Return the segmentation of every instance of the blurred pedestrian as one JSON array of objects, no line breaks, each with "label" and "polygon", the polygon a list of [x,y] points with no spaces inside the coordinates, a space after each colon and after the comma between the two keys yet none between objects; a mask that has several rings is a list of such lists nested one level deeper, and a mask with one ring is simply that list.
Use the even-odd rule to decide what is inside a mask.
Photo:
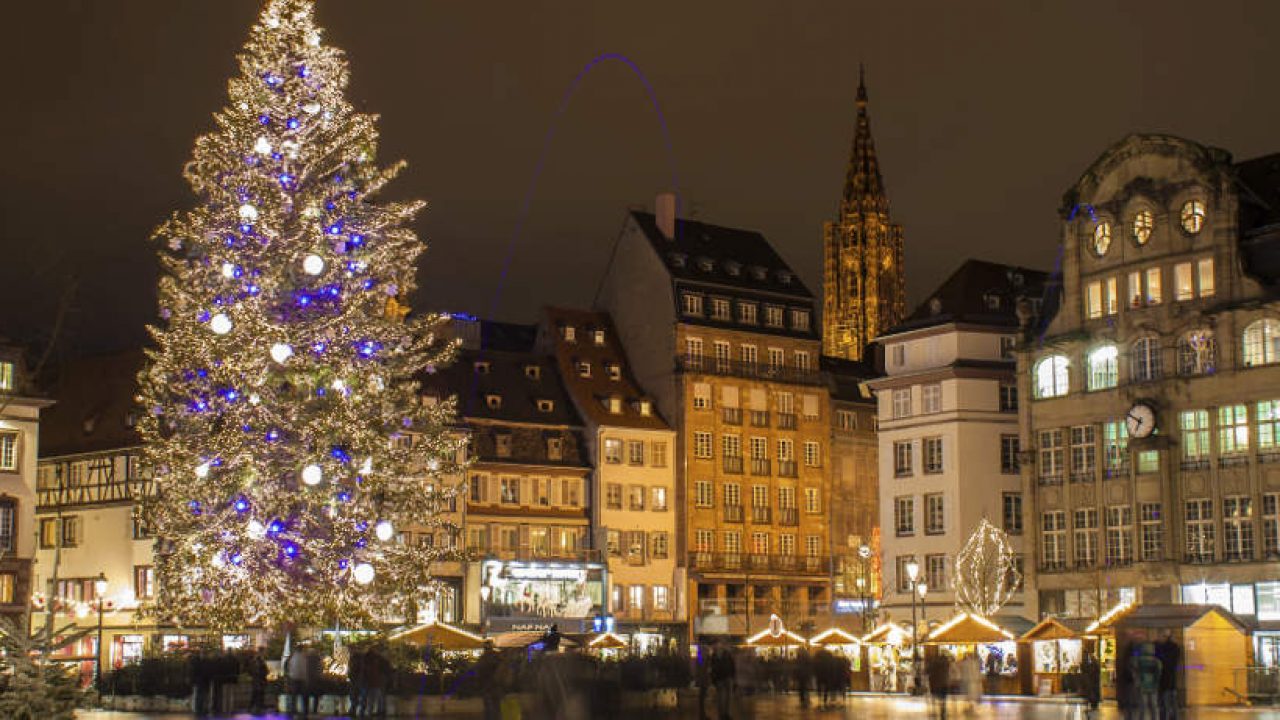
[{"label": "blurred pedestrian", "polygon": [[946,720],[947,712],[947,697],[951,680],[951,664],[949,656],[944,652],[940,650],[927,661],[926,668],[927,679],[934,712],[940,720]]},{"label": "blurred pedestrian", "polygon": [[364,666],[366,655],[360,646],[353,645],[348,648],[349,656],[347,670],[347,677],[349,685],[349,714],[353,717],[361,717],[365,711],[365,700],[367,691],[364,674]]},{"label": "blurred pedestrian", "polygon": [[1086,713],[1090,718],[1096,714],[1101,698],[1101,666],[1093,652],[1086,652],[1080,665],[1081,680],[1081,694],[1086,706]]},{"label": "blurred pedestrian", "polygon": [[210,695],[212,680],[212,668],[207,655],[203,649],[196,649],[189,655],[188,668],[193,697],[192,704],[193,713],[198,717],[208,716],[210,710]]},{"label": "blurred pedestrian", "polygon": [[716,698],[719,720],[731,720],[732,701],[737,670],[734,659],[727,649],[720,647],[715,652],[710,670],[711,680],[716,690]]},{"label": "blurred pedestrian", "polygon": [[1162,664],[1155,656],[1155,649],[1152,643],[1146,642],[1141,645],[1138,653],[1131,661],[1135,687],[1138,691],[1138,703],[1136,712],[1138,720],[1159,720],[1159,698]]},{"label": "blurred pedestrian", "polygon": [[322,683],[324,670],[323,665],[323,659],[316,644],[309,644],[304,651],[306,666],[306,688],[307,698],[310,702],[310,712],[318,712],[320,699],[323,691]]},{"label": "blurred pedestrian", "polygon": [[801,647],[797,653],[792,667],[793,673],[793,678],[799,697],[800,706],[807,708],[809,704],[809,687],[812,680],[813,669],[811,657],[808,652],[807,648]]},{"label": "blurred pedestrian", "polygon": [[246,659],[245,672],[248,676],[251,684],[250,707],[251,714],[258,714],[265,711],[265,691],[268,674],[268,669],[265,659],[265,648],[258,647],[251,651]]},{"label": "blurred pedestrian", "polygon": [[960,691],[966,700],[966,714],[971,715],[976,713],[978,705],[982,698],[982,686],[983,682],[981,668],[976,652],[972,652],[964,657],[958,664],[960,680]]},{"label": "blurred pedestrian", "polygon": [[501,720],[501,694],[498,689],[498,676],[501,662],[501,658],[494,649],[492,642],[487,642],[484,650],[479,659],[473,667],[474,678],[482,698],[484,720]]},{"label": "blurred pedestrian", "polygon": [[1177,679],[1180,662],[1181,650],[1174,638],[1172,631],[1166,631],[1164,639],[1156,645],[1155,652],[1157,658],[1161,663],[1160,694],[1159,698],[1160,710],[1160,720],[1176,720],[1179,702],[1177,686]]},{"label": "blurred pedestrian", "polygon": [[706,705],[711,685],[710,658],[710,648],[700,645],[695,658],[695,677],[698,690],[698,714],[699,720],[708,720]]},{"label": "blurred pedestrian", "polygon": [[305,718],[309,713],[309,698],[310,688],[308,662],[305,644],[299,644],[286,661],[284,673],[286,678],[288,696],[287,711],[290,716],[299,715]]},{"label": "blurred pedestrian", "polygon": [[1122,716],[1128,720],[1133,717],[1137,702],[1132,662],[1136,648],[1130,638],[1125,637],[1118,640],[1117,645],[1115,664],[1115,685],[1117,706]]},{"label": "blurred pedestrian", "polygon": [[375,717],[386,717],[386,695],[390,682],[391,666],[381,645],[375,645],[366,653],[362,664],[365,689],[364,694],[364,708],[366,716]]}]

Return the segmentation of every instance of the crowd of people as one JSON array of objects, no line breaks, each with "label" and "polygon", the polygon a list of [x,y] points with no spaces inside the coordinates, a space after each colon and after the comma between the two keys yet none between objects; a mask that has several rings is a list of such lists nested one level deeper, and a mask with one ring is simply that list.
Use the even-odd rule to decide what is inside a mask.
[{"label": "crowd of people", "polygon": [[822,706],[827,706],[843,699],[851,688],[852,670],[849,660],[822,647],[813,653],[803,647],[791,656],[758,657],[753,650],[735,649],[721,645],[713,645],[699,652],[696,658],[695,678],[698,689],[700,718],[710,718],[708,709],[713,693],[716,715],[722,719],[732,717],[735,698],[762,692],[796,692],[803,707],[811,705],[811,694],[816,693]]},{"label": "crowd of people", "polygon": [[1173,720],[1177,717],[1179,700],[1177,686],[1178,669],[1183,652],[1170,631],[1158,642],[1139,642],[1120,637],[1116,657],[1116,701],[1126,720]]},{"label": "crowd of people", "polygon": [[264,655],[265,649],[261,647],[239,653],[228,650],[218,650],[211,648],[195,648],[188,658],[188,669],[192,690],[192,710],[198,716],[214,715],[232,710],[233,699],[229,695],[229,688],[235,687],[243,674],[250,679],[251,693],[249,704],[254,713],[265,709],[265,693],[268,675],[268,668]]}]

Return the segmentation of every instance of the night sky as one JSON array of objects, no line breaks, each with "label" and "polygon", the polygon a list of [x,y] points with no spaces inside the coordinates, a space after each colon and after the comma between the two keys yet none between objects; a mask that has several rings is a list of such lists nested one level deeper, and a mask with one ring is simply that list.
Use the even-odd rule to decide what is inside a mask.
[{"label": "night sky", "polygon": [[[1226,148],[1239,160],[1280,150],[1280,93],[1275,93],[1280,2],[765,2],[461,2],[441,0],[319,0],[318,21],[351,61],[356,106],[381,114],[381,160],[407,159],[411,166],[387,194],[430,201],[416,228],[429,245],[420,273],[419,308],[459,310],[514,321],[532,321],[540,304],[589,305],[627,208],[645,206],[677,176],[685,210],[704,221],[762,230],[814,290],[820,292],[821,224],[835,213],[852,134],[858,63],[866,63],[873,128],[895,220],[905,226],[909,302],[916,303],[968,256],[1051,269],[1056,258],[1057,208],[1063,191],[1107,146],[1133,130],[1168,132]],[[155,264],[149,234],[169,213],[194,201],[179,173],[197,134],[210,130],[238,51],[260,7],[257,0],[42,0],[6,4],[5,91],[0,130],[5,152],[0,178],[0,334],[39,346],[73,276],[75,291],[57,357],[138,344],[154,311]],[[558,125],[500,296],[498,279],[547,135],[571,79],[601,53],[620,53],[637,63],[659,98],[670,131],[671,154],[642,82],[621,62],[603,62],[585,79]]]}]

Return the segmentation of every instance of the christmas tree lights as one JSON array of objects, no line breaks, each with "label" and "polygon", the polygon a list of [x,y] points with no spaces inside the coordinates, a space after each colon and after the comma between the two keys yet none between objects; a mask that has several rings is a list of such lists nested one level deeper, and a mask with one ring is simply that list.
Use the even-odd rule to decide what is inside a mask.
[{"label": "christmas tree lights", "polygon": [[158,616],[170,622],[219,628],[327,624],[360,625],[404,615],[434,591],[431,566],[443,556],[434,546],[396,542],[397,530],[437,524],[458,473],[461,437],[449,429],[453,406],[419,402],[415,374],[448,361],[456,347],[437,332],[442,316],[405,318],[397,299],[412,293],[421,243],[407,226],[423,204],[374,202],[374,194],[395,177],[402,165],[376,166],[376,118],[355,111],[345,97],[347,66],[341,51],[322,44],[310,0],[268,0],[239,59],[240,74],[229,82],[230,105],[215,115],[217,130],[199,138],[184,174],[199,199],[195,208],[178,213],[158,229],[162,275],[159,286],[161,321],[151,329],[155,345],[140,376],[140,401],[148,411],[139,424],[158,491],[146,507],[157,534]]}]

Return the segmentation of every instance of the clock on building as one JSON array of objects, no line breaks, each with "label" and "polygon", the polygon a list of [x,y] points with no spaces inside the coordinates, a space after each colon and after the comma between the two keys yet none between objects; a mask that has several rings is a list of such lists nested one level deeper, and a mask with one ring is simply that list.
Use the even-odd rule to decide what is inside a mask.
[{"label": "clock on building", "polygon": [[1137,402],[1127,411],[1126,422],[1129,435],[1136,438],[1144,438],[1150,436],[1156,428],[1155,410],[1148,404],[1143,402]]}]

